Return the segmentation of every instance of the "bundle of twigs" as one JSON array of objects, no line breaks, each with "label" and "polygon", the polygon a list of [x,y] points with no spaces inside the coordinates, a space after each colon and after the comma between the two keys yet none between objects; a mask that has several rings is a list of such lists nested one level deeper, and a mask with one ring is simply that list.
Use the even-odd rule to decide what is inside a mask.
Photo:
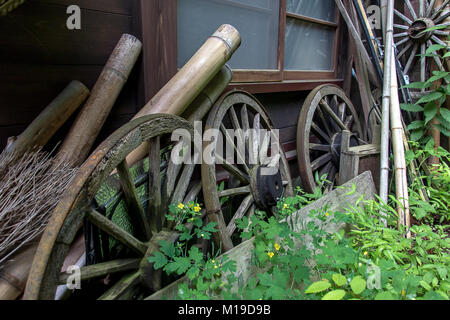
[{"label": "bundle of twigs", "polygon": [[28,152],[18,159],[14,159],[12,155],[4,153],[0,155],[0,265],[21,248],[28,244],[39,236],[44,229],[50,215],[66,189],[77,170],[64,163],[55,166],[50,153],[39,150],[35,152]]}]

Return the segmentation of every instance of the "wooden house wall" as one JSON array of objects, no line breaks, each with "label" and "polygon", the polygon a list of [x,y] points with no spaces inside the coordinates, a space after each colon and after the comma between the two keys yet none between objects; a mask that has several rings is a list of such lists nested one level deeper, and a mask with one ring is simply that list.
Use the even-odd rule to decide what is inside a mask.
[{"label": "wooden house wall", "polygon": [[[0,20],[0,151],[5,145],[7,137],[20,134],[24,129],[69,82],[74,79],[81,81],[91,90],[104,65],[117,42],[123,33],[139,35],[140,26],[136,25],[136,0],[27,0],[24,4]],[[99,138],[103,138],[130,119],[136,113],[139,97],[140,60],[137,65],[105,124]],[[68,6],[73,4],[81,6],[81,30],[67,30],[66,21],[69,16],[66,12]],[[54,141],[61,139],[70,126],[70,121],[60,131]]]}]

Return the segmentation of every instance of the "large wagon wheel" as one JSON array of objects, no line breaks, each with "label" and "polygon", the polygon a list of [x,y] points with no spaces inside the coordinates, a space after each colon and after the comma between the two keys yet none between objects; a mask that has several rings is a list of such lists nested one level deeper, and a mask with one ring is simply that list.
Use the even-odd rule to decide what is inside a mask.
[{"label": "large wagon wheel", "polygon": [[[410,76],[411,80],[424,82],[428,78],[430,70],[430,63],[434,60],[436,64],[441,71],[445,71],[445,67],[437,56],[419,58],[419,54],[424,55],[428,49],[437,44],[447,47],[446,43],[439,38],[443,36],[447,38],[450,34],[448,30],[449,24],[444,20],[450,16],[448,11],[441,14],[449,4],[450,0],[445,0],[439,8],[434,8],[435,0],[420,0],[418,8],[414,8],[410,0],[404,0],[409,10],[404,14],[395,9],[395,14],[398,18],[400,22],[394,25],[395,32],[394,37],[396,45],[399,49],[396,57],[403,62],[404,69],[404,73]],[[424,31],[434,27],[446,28],[427,32]],[[420,74],[416,77],[414,73],[416,68]],[[434,53],[439,50],[433,50]]]},{"label": "large wagon wheel", "polygon": [[360,139],[364,136],[358,115],[353,105],[342,90],[338,87],[333,85],[323,85],[314,89],[307,97],[302,107],[299,118],[297,132],[297,148],[299,169],[303,187],[305,191],[313,193],[317,185],[316,180],[324,177],[330,183],[326,183],[325,187],[329,190],[336,184],[339,168],[342,134],[343,130],[347,130],[351,132],[350,146],[355,146],[366,142]]},{"label": "large wagon wheel", "polygon": [[[57,286],[66,283],[67,274],[61,272],[64,260],[71,246],[79,233],[85,219],[108,235],[105,242],[116,241],[129,250],[123,258],[114,258],[81,268],[81,279],[85,280],[118,274],[120,280],[101,295],[101,299],[128,299],[144,288],[159,290],[161,275],[156,272],[148,261],[148,257],[159,248],[158,241],[163,239],[173,242],[177,241],[178,233],[163,228],[164,197],[182,199],[177,201],[194,200],[201,189],[197,185],[189,184],[189,192],[185,182],[191,182],[192,170],[178,169],[181,174],[171,174],[175,166],[165,165],[164,177],[160,177],[165,143],[170,140],[171,133],[177,129],[185,129],[192,137],[193,131],[191,124],[179,117],[168,115],[152,115],[133,120],[118,130],[100,145],[82,166],[62,200],[58,203],[43,235],[32,265],[25,292],[25,299],[54,299]],[[101,186],[111,179],[111,175],[116,168],[120,179],[120,183],[132,228],[128,229],[120,226],[92,205]],[[150,197],[146,212],[138,195],[126,161],[126,156],[145,141],[149,142],[148,188]],[[169,197],[163,189],[169,184],[173,187]]]},{"label": "large wagon wheel", "polygon": [[[280,146],[279,139],[269,118],[264,109],[256,99],[248,93],[240,91],[233,91],[224,95],[217,101],[208,117],[205,128],[205,135],[209,129],[214,129],[218,134],[210,142],[204,141],[203,146],[204,157],[211,153],[212,157],[208,162],[205,158],[202,163],[202,181],[205,205],[208,219],[217,222],[219,231],[215,235],[216,243],[222,245],[223,251],[227,251],[239,242],[239,236],[233,236],[236,229],[236,219],[254,214],[256,208],[270,212],[280,197],[292,195],[292,183],[286,158]],[[232,158],[224,148],[219,148],[219,137],[223,138],[223,144],[228,151],[232,150]],[[275,170],[265,171],[268,167],[277,166]],[[269,144],[269,132],[273,132],[272,140]],[[276,146],[280,150],[278,158],[275,154]],[[268,131],[263,135],[262,128]],[[222,181],[222,188],[217,187]],[[268,157],[270,148],[272,156]],[[250,134],[252,128],[255,134]]]}]

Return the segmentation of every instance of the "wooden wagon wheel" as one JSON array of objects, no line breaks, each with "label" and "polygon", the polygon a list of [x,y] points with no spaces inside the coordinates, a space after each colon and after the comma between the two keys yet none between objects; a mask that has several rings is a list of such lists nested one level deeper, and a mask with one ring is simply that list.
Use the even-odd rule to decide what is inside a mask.
[{"label": "wooden wagon wheel", "polygon": [[[62,200],[58,203],[43,235],[32,265],[25,292],[24,299],[54,299],[57,286],[66,283],[67,274],[61,272],[64,260],[85,219],[100,229],[128,249],[130,254],[126,258],[110,260],[81,268],[81,279],[84,280],[114,274],[126,274],[102,295],[101,299],[128,299],[140,288],[149,287],[153,290],[159,289],[160,280],[147,258],[159,248],[158,241],[163,239],[174,242],[178,240],[177,232],[161,228],[164,211],[160,208],[164,205],[164,189],[169,183],[176,186],[169,197],[173,201],[174,197],[184,200],[189,199],[194,200],[201,188],[190,186],[189,193],[183,179],[191,180],[192,175],[191,170],[181,169],[182,173],[171,178],[167,173],[165,179],[161,179],[160,174],[163,141],[170,141],[170,134],[177,129],[186,129],[189,135],[193,136],[193,129],[191,124],[179,117],[159,114],[139,118],[130,122],[118,130],[100,145],[82,166]],[[131,232],[119,226],[91,205],[99,189],[108,180],[116,168],[118,173],[129,216],[135,231]],[[145,141],[150,143],[149,151],[148,188],[150,188],[150,198],[146,213],[137,194],[135,184],[130,174],[130,169],[126,163],[126,156]],[[168,165],[165,170],[175,170]]]},{"label": "wooden wagon wheel", "polygon": [[[439,8],[434,8],[436,0],[419,0],[419,8],[415,9],[410,0],[404,0],[409,10],[404,14],[395,9],[395,14],[401,22],[394,25],[395,32],[394,37],[395,43],[398,49],[397,58],[403,62],[404,70],[404,74],[409,75],[411,80],[425,82],[430,71],[430,64],[433,59],[441,71],[445,71],[445,67],[437,56],[420,58],[419,54],[425,54],[427,50],[436,44],[447,47],[446,43],[439,38],[443,36],[448,37],[450,33],[448,30],[449,24],[445,21],[450,15],[448,11],[441,14],[449,4],[450,0],[445,0]],[[446,28],[427,32],[423,31],[434,27]],[[417,68],[420,74],[416,77],[413,71]],[[431,50],[435,53],[440,50]]]},{"label": "wooden wagon wheel", "polygon": [[316,187],[316,173],[319,179],[324,176],[331,183],[326,184],[326,189],[331,189],[337,181],[337,175],[339,171],[340,153],[342,134],[343,129],[351,132],[350,146],[354,146],[366,143],[360,139],[363,137],[362,127],[359,120],[358,115],[353,105],[342,90],[338,87],[333,85],[323,85],[314,89],[307,97],[302,107],[299,118],[297,132],[297,148],[299,169],[303,187],[306,191],[312,193]]},{"label": "wooden wagon wheel", "polygon": [[[274,128],[264,109],[254,97],[244,91],[233,91],[224,95],[217,101],[209,115],[205,128],[205,135],[209,129],[214,129],[217,134],[210,142],[203,141],[203,155],[211,153],[213,159],[209,162],[203,159],[202,166],[202,182],[205,205],[208,219],[218,223],[218,231],[215,235],[216,243],[222,245],[223,251],[228,251],[239,241],[239,237],[232,237],[236,227],[236,219],[254,214],[256,208],[270,212],[280,197],[292,195],[292,184],[288,164],[284,153],[281,149],[278,136],[273,136],[271,143],[275,143],[271,148],[268,137],[270,131]],[[232,158],[224,148],[219,149],[219,142],[221,136],[228,151],[232,150]],[[276,163],[277,167],[267,175],[266,169]],[[279,157],[275,156],[275,146],[279,147]],[[229,215],[225,214],[225,206],[228,206]],[[269,149],[273,151],[272,157],[268,157]],[[223,188],[217,187],[221,181]],[[264,135],[262,129],[268,130]],[[225,198],[230,200],[224,204]],[[252,128],[255,134],[250,134]]]}]

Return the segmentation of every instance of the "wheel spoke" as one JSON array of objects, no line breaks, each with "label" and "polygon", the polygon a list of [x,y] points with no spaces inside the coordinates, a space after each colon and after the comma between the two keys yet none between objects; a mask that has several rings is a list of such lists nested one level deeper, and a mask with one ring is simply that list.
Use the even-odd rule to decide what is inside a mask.
[{"label": "wheel spoke", "polygon": [[408,18],[401,13],[396,9],[394,9],[394,13],[400,18],[408,24],[411,25],[413,22]]},{"label": "wheel spoke", "polygon": [[337,169],[334,165],[331,168],[329,173],[326,179],[326,180],[330,181],[330,185],[327,188],[328,191],[331,191],[333,188],[335,184]]},{"label": "wheel spoke", "polygon": [[331,161],[327,163],[319,172],[319,179],[320,179],[325,175],[326,175],[325,178],[326,180],[330,172],[331,168],[333,165],[333,163]]},{"label": "wheel spoke", "polygon": [[408,32],[404,32],[400,33],[396,33],[394,34],[394,38],[398,38],[407,37],[409,36]]},{"label": "wheel spoke", "polygon": [[396,43],[395,43],[397,47],[399,47],[405,43],[411,40],[408,38],[404,38],[406,39],[403,39],[400,41]]},{"label": "wheel spoke", "polygon": [[[181,162],[179,163],[175,163],[174,161],[170,160],[168,166],[166,176],[166,181],[164,189],[164,194],[163,198],[165,202],[169,202],[172,197],[176,182],[178,176],[182,166]],[[182,144],[182,142],[178,142],[177,144]],[[165,205],[169,205],[169,203],[165,203]]]},{"label": "wheel spoke", "polygon": [[[111,261],[88,266],[80,268],[80,280],[82,281],[99,277],[106,276],[106,275],[125,271],[139,268],[140,259],[119,259]],[[72,275],[64,272],[60,274],[59,281],[59,285],[67,284],[67,280]]]},{"label": "wheel spoke", "polygon": [[[435,11],[433,15],[432,15],[430,19],[433,20],[434,20],[438,17],[442,10],[443,9],[450,3],[450,0],[445,0]],[[435,22],[436,24],[436,21]]]},{"label": "wheel spoke", "polygon": [[320,102],[321,106],[323,106],[326,112],[327,113],[329,114],[339,127],[340,129],[345,130],[349,130],[345,125],[339,118],[337,115],[326,102],[322,99]]},{"label": "wheel spoke", "polygon": [[160,137],[158,136],[149,141],[149,169],[148,174],[149,178],[148,185],[149,189],[148,196],[149,200],[148,209],[148,214],[150,227],[154,233],[161,230],[161,226],[163,218],[161,215],[162,214],[161,209],[162,205],[161,200],[161,186],[160,167],[161,163],[160,142]]},{"label": "wheel spoke", "polygon": [[424,17],[425,11],[425,0],[419,0],[419,13],[420,17]]},{"label": "wheel spoke", "polygon": [[449,36],[450,34],[450,32],[449,31],[435,30],[434,33],[435,34],[442,36]]},{"label": "wheel spoke", "polygon": [[398,60],[399,59],[413,46],[413,42],[411,42],[407,44],[403,49],[397,56]]},{"label": "wheel spoke", "polygon": [[447,44],[436,36],[434,34],[431,38],[434,42],[443,46],[447,47]]},{"label": "wheel spoke", "polygon": [[224,123],[221,123],[220,128],[222,132],[225,137],[226,141],[228,145],[232,145],[236,154],[238,162],[238,164],[240,164],[244,166],[246,171],[249,172],[249,169],[245,161],[245,158],[238,149],[234,142],[233,138],[229,135],[229,133],[223,124]]},{"label": "wheel spoke", "polygon": [[220,156],[221,155],[216,154],[216,163],[218,163],[227,171],[238,179],[241,183],[248,184],[248,176],[236,167],[228,162]]},{"label": "wheel spoke", "polygon": [[317,133],[318,135],[317,137],[323,141],[327,143],[331,144],[331,140],[329,136],[327,136],[313,121],[311,124],[311,129]]},{"label": "wheel spoke", "polygon": [[125,197],[127,205],[129,209],[129,213],[134,225],[138,227],[143,235],[147,240],[151,238],[152,232],[146,218],[144,210],[137,194],[135,186],[132,180],[131,176],[126,160],[123,160],[117,167],[117,169],[122,187]]},{"label": "wheel spoke", "polygon": [[258,165],[259,161],[258,157],[259,153],[260,139],[260,115],[261,114],[257,113],[254,118],[254,122],[253,129],[251,132],[252,134],[252,138],[251,140],[252,142],[250,146],[250,156],[249,163],[254,165]]},{"label": "wheel spoke", "polygon": [[408,60],[404,69],[404,73],[407,74],[411,67],[418,49],[418,44],[415,44],[411,52],[411,54]]},{"label": "wheel spoke", "polygon": [[[345,122],[346,127],[351,128],[353,124],[354,120],[354,119],[353,115],[349,115],[351,116],[348,116]],[[350,129],[349,131],[351,131]]]},{"label": "wheel spoke", "polygon": [[229,110],[231,117],[232,123],[236,133],[238,141],[238,149],[240,145],[244,150],[242,150],[244,153],[245,155],[245,137],[244,138],[245,132],[243,132],[241,127],[235,110],[233,106],[231,106]]},{"label": "wheel spoke", "polygon": [[331,130],[328,122],[324,115],[320,106],[317,106],[316,110],[318,114],[320,119],[319,119],[323,125],[323,126],[325,129],[328,136],[332,136],[332,130]]},{"label": "wheel spoke", "polygon": [[133,296],[134,290],[141,282],[141,276],[140,272],[135,272],[137,273],[128,274],[124,276],[112,287],[99,298],[99,300],[131,300]]},{"label": "wheel spoke", "polygon": [[[425,55],[426,51],[426,47],[425,43],[421,45],[421,54],[422,56],[420,62],[421,66],[420,67],[420,76],[421,82],[425,82],[426,80],[426,59],[424,55]],[[424,92],[425,90],[425,88],[424,88],[420,91]]]},{"label": "wheel spoke", "polygon": [[86,212],[86,218],[92,223],[102,230],[110,235],[116,239],[127,247],[139,254],[144,255],[147,250],[147,246],[142,242],[111,221],[101,214],[93,209],[91,209]]},{"label": "wheel spoke", "polygon": [[405,1],[413,19],[413,20],[417,20],[417,16],[413,7],[410,1],[411,0],[405,0]]},{"label": "wheel spoke", "polygon": [[339,106],[338,111],[338,115],[342,122],[343,121],[345,120],[345,113],[346,107],[346,103],[341,103]]},{"label": "wheel spoke", "polygon": [[247,186],[236,188],[225,190],[219,192],[219,198],[226,197],[230,197],[234,196],[241,195],[249,194],[251,191],[250,187],[248,184]]},{"label": "wheel spoke", "polygon": [[329,152],[330,150],[330,145],[324,145],[311,143],[310,142],[309,147],[310,150],[319,151]]},{"label": "wheel spoke", "polygon": [[425,15],[426,17],[430,17],[431,13],[432,14],[434,6],[435,6],[435,1],[437,0],[431,0],[431,1],[428,7]]},{"label": "wheel spoke", "polygon": [[236,220],[242,218],[253,203],[253,196],[249,194],[243,201],[228,225],[226,229],[227,234],[230,238],[236,228]]},{"label": "wheel spoke", "polygon": [[[443,66],[441,61],[440,60],[437,56],[433,56],[433,58],[435,62],[441,71],[445,72],[444,66]],[[432,43],[429,39],[428,42],[427,42],[430,47],[432,44]],[[436,53],[436,51],[433,52]]]},{"label": "wheel spoke", "polygon": [[266,158],[267,160],[269,156],[268,154],[270,143],[270,137],[271,133],[269,132],[265,132],[264,136],[263,136],[261,145],[259,153],[259,160],[261,165],[265,165],[266,163]]},{"label": "wheel spoke", "polygon": [[394,24],[394,28],[403,29],[403,30],[407,30],[410,28],[407,26],[398,24]]},{"label": "wheel spoke", "polygon": [[200,192],[202,187],[201,181],[195,181],[189,192],[186,196],[184,200],[184,203],[188,203],[195,200]]},{"label": "wheel spoke", "polygon": [[183,201],[190,183],[195,168],[195,164],[185,164],[184,167],[177,184],[171,200],[171,203],[177,203],[177,204]]},{"label": "wheel spoke", "polygon": [[331,160],[331,153],[329,152],[324,155],[323,155],[312,162],[311,165],[312,170],[315,171],[324,165]]}]

